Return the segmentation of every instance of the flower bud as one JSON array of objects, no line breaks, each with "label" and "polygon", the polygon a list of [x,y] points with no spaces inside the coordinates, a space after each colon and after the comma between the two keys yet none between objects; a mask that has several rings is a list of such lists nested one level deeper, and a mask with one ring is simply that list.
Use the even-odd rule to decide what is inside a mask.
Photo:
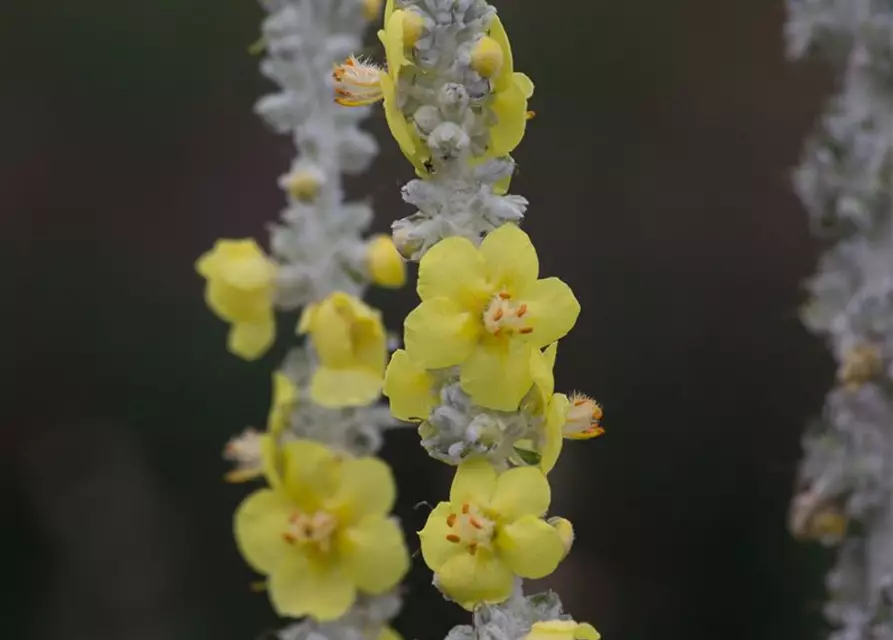
[{"label": "flower bud", "polygon": [[376,20],[381,15],[382,5],[382,0],[363,0],[363,14],[365,19],[370,22]]},{"label": "flower bud", "polygon": [[559,517],[552,517],[547,520],[547,523],[554,528],[560,537],[565,551],[565,558],[568,554],[572,547],[575,537],[573,526],[569,520]]},{"label": "flower bud", "polygon": [[423,34],[424,28],[424,24],[421,16],[414,10],[408,9],[404,11],[403,24],[403,42],[406,47],[413,47]]},{"label": "flower bud", "polygon": [[294,199],[304,203],[309,203],[314,201],[318,196],[324,181],[324,176],[320,170],[314,166],[299,169],[294,171],[283,179],[280,184],[289,194]]},{"label": "flower bud", "polygon": [[483,36],[474,46],[471,53],[471,68],[484,78],[490,78],[498,74],[502,67],[504,60],[504,54],[498,43],[492,38],[488,36]]},{"label": "flower bud", "polygon": [[406,270],[404,261],[390,237],[386,235],[377,235],[370,239],[367,245],[367,253],[366,258],[368,271],[373,282],[381,287],[396,288],[403,286],[406,280]]}]

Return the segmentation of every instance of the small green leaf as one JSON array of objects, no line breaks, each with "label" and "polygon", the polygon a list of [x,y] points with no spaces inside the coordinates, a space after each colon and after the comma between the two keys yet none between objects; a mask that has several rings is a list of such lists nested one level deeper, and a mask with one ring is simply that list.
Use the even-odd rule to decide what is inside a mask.
[{"label": "small green leaf", "polygon": [[531,466],[540,464],[541,459],[541,455],[534,451],[514,447],[514,450],[519,457],[520,457],[522,461]]}]

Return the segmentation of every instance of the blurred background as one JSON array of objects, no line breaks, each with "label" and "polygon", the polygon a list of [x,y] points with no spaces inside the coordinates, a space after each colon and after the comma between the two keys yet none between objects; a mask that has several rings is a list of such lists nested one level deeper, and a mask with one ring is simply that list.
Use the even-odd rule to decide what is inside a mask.
[{"label": "blurred background", "polygon": [[[593,621],[607,639],[702,638],[821,639],[822,575],[831,559],[820,547],[795,543],[785,529],[802,428],[817,413],[834,374],[830,357],[797,321],[801,281],[812,271],[818,251],[788,180],[801,146],[833,84],[821,61],[792,65],[783,56],[783,1],[652,0],[639,2],[514,0],[497,3],[514,43],[516,65],[538,83],[532,106],[538,114],[516,156],[521,168],[512,188],[532,201],[525,228],[536,240],[544,272],[568,280],[584,306],[576,330],[564,341],[557,369],[558,389],[589,391],[605,404],[607,436],[568,447],[554,478],[553,511],[573,519],[579,536],[573,554],[549,580],[577,619]],[[0,187],[4,378],[0,439],[4,596],[0,602],[4,638],[251,640],[279,624],[231,540],[231,512],[250,488],[223,484],[220,448],[231,435],[266,418],[270,374],[290,340],[291,318],[282,319],[278,349],[257,363],[244,363],[224,351],[226,326],[206,309],[192,262],[219,237],[256,236],[266,242],[265,226],[284,204],[275,179],[287,169],[293,149],[251,113],[255,99],[272,90],[245,49],[257,39],[262,10],[249,0],[47,0],[8,4],[0,16]],[[393,463],[403,491],[398,512],[409,531],[420,529],[427,512],[412,505],[444,496],[451,470],[426,458],[412,428],[395,433],[382,454]],[[398,189],[412,175],[377,114],[369,124],[384,148],[370,174],[349,183],[353,195],[375,200],[378,231],[409,212]],[[438,638],[466,616],[430,588],[428,571],[419,560],[410,579],[407,604],[396,626],[408,640]],[[372,294],[395,329],[416,298],[409,290]]]}]

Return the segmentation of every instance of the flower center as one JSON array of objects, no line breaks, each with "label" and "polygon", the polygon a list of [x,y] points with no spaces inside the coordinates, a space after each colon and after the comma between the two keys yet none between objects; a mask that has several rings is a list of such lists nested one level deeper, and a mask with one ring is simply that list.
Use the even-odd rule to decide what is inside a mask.
[{"label": "flower center", "polygon": [[505,291],[502,291],[493,298],[484,311],[483,320],[486,330],[495,336],[506,335],[511,336],[516,332],[520,334],[530,334],[534,329],[526,324],[526,316],[528,309],[526,303],[517,303],[512,300],[512,295]]},{"label": "flower center", "polygon": [[318,511],[311,514],[299,512],[293,513],[289,518],[286,530],[283,534],[283,539],[290,544],[297,544],[313,547],[323,553],[328,552],[331,548],[333,536],[337,528],[337,519],[331,514],[324,511]]},{"label": "flower center", "polygon": [[359,60],[354,56],[349,56],[344,63],[335,66],[332,76],[334,81],[335,102],[343,106],[361,106],[375,103],[383,98],[380,80],[382,70],[376,65]]},{"label": "flower center", "polygon": [[450,513],[446,520],[451,532],[445,537],[449,542],[464,545],[470,554],[475,554],[480,546],[488,548],[494,535],[495,523],[484,515],[482,510],[476,505],[471,503],[463,503],[459,511],[455,513]]}]

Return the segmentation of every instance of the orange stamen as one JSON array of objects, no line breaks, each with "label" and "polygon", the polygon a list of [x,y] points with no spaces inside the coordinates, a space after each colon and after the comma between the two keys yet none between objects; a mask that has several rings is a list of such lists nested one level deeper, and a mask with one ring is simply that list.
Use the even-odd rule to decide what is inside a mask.
[{"label": "orange stamen", "polygon": [[477,551],[478,547],[478,543],[472,543],[468,545],[468,550],[471,555],[475,555]]},{"label": "orange stamen", "polygon": [[503,291],[501,291],[498,295],[498,297],[504,300],[507,300],[511,298],[511,294],[507,292]]},{"label": "orange stamen", "polygon": [[478,521],[473,517],[472,516],[469,520],[470,524],[474,527],[478,529],[482,529],[483,527],[479,521]]},{"label": "orange stamen", "polygon": [[451,513],[447,518],[446,521],[449,527],[453,527],[455,523],[456,518],[456,514]]},{"label": "orange stamen", "polygon": [[458,535],[454,534],[450,534],[446,536],[446,538],[449,542],[455,543],[459,543],[461,539]]},{"label": "orange stamen", "polygon": [[533,332],[533,328],[531,327],[526,327],[519,329],[519,333],[522,334],[529,334]]},{"label": "orange stamen", "polygon": [[467,503],[463,503],[462,508],[462,513],[464,514],[468,514],[469,512],[469,504]]},{"label": "orange stamen", "polygon": [[494,321],[498,321],[502,319],[504,315],[503,309],[499,308],[494,314],[493,319]]},{"label": "orange stamen", "polygon": [[526,313],[528,308],[526,303],[521,303],[523,304],[520,304],[516,312],[516,317],[520,318],[524,316]]}]

